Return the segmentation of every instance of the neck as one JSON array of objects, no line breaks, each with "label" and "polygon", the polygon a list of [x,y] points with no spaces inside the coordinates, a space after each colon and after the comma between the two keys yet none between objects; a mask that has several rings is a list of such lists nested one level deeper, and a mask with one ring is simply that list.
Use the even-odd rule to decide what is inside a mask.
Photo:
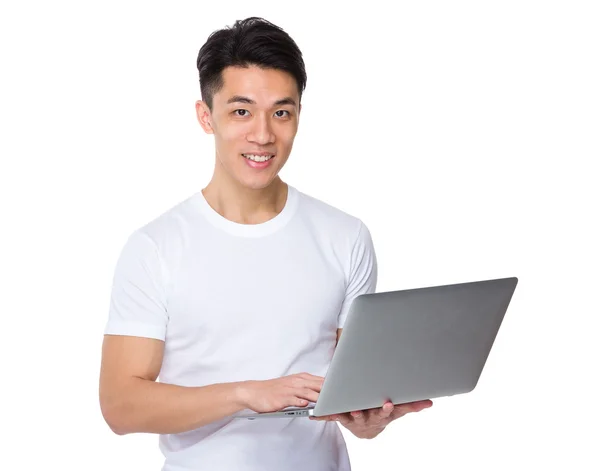
[{"label": "neck", "polygon": [[278,176],[265,188],[255,189],[245,187],[234,181],[223,181],[214,177],[202,192],[209,205],[222,216],[231,221],[242,224],[260,224],[272,219],[282,211],[287,201],[288,187]]}]

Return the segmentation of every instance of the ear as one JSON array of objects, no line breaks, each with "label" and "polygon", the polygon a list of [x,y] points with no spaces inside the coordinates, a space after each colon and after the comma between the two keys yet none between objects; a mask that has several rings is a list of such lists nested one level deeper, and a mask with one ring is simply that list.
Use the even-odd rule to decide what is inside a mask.
[{"label": "ear", "polygon": [[207,134],[214,134],[214,132],[211,124],[212,116],[207,104],[204,101],[198,100],[195,104],[197,118],[199,123],[203,129]]}]

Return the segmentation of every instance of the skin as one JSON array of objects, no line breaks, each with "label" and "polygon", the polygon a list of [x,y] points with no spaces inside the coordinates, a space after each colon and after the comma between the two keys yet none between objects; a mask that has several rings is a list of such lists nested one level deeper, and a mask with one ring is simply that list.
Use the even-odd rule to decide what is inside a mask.
[{"label": "skin", "polygon": [[361,411],[354,411],[350,413],[333,415],[321,417],[310,417],[310,420],[319,421],[338,421],[358,438],[371,439],[377,436],[393,421],[411,412],[418,412],[426,408],[431,407],[433,401],[427,400],[395,405],[389,401],[385,403],[383,407]]},{"label": "skin", "polygon": [[[298,129],[301,109],[299,92],[293,76],[284,71],[249,67],[227,67],[222,73],[224,85],[213,97],[212,109],[203,101],[196,101],[196,114],[202,129],[208,134],[215,135],[215,167],[211,181],[202,191],[209,205],[227,219],[243,224],[260,224],[274,217],[284,208],[287,197],[287,186],[278,175],[289,158]],[[321,421],[338,421],[357,437],[370,439],[382,432],[389,423],[411,412],[418,412],[433,405],[430,400],[395,405],[388,401],[380,408],[310,419]],[[241,154],[267,152],[276,155],[267,169],[252,169]],[[343,329],[338,329],[337,336],[338,341]]]},{"label": "skin", "polygon": [[[215,136],[215,166],[212,178],[206,188],[202,190],[207,201],[215,210],[228,219],[243,224],[258,224],[273,218],[284,208],[287,197],[287,187],[278,174],[288,160],[298,128],[301,108],[297,84],[291,75],[283,71],[266,69],[251,66],[247,68],[229,67],[222,72],[224,85],[213,97],[212,111],[204,101],[195,102],[198,121],[205,132]],[[252,169],[241,153],[268,152],[276,155],[267,169]],[[237,96],[254,102],[248,103],[243,101],[227,102]]]}]

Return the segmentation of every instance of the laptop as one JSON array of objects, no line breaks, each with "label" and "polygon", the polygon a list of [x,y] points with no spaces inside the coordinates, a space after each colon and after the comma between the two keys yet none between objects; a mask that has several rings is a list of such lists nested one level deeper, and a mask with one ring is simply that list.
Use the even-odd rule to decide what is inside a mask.
[{"label": "laptop", "polygon": [[477,384],[518,282],[517,277],[505,278],[360,295],[353,301],[341,336],[328,369],[317,402],[304,408],[287,408],[281,411],[265,413],[243,413],[233,417],[249,419],[322,416],[381,407],[388,400],[395,404],[449,396],[471,392]]}]

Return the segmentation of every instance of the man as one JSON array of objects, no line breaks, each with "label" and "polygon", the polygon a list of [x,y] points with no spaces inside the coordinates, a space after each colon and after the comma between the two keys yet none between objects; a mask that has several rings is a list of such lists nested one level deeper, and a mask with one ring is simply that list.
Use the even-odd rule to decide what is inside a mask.
[{"label": "man", "polygon": [[103,349],[99,399],[105,419],[115,434],[142,432],[160,434],[160,447],[165,456],[164,470],[350,470],[346,445],[336,420],[360,438],[373,438],[397,417],[431,406],[430,400],[404,405],[385,404],[383,408],[312,420],[287,418],[251,421],[231,418],[244,410],[266,412],[315,403],[353,298],[376,290],[377,264],[370,233],[362,221],[298,191],[277,176],[289,157],[298,126],[306,74],[300,49],[282,29],[260,18],[249,18],[229,28],[214,32],[199,52],[198,61],[202,100],[196,103],[198,121],[205,132],[214,135],[216,155],[214,173],[208,186],[131,234],[117,262]]}]

